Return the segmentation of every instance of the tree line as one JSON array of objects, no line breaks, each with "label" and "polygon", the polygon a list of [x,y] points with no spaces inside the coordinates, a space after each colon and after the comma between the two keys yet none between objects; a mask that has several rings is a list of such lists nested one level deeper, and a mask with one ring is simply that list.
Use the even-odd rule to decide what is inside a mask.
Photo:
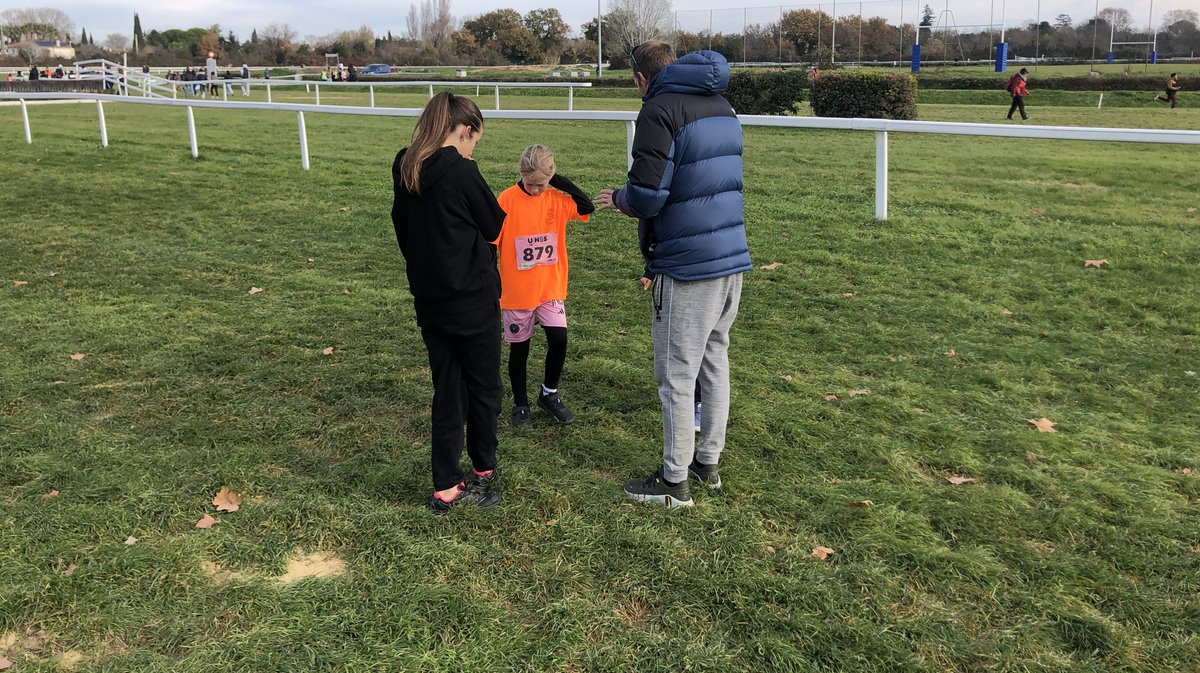
[{"label": "tree line", "polygon": [[[424,0],[409,7],[404,35],[378,34],[368,25],[321,36],[303,37],[284,22],[253,29],[246,40],[218,26],[143,30],[139,16],[134,14],[130,33],[112,33],[98,40],[83,27],[77,34],[68,14],[51,8],[5,10],[0,15],[0,32],[5,42],[35,39],[61,39],[74,45],[79,59],[128,54],[138,62],[164,66],[192,64],[212,51],[224,62],[246,62],[258,65],[323,64],[325,53],[338,53],[345,61],[415,65],[478,65],[594,63],[598,31],[603,37],[606,58],[613,68],[627,68],[630,47],[652,37],[672,41],[680,53],[703,48],[718,51],[732,61],[814,63],[907,60],[919,33],[925,59],[954,61],[988,59],[999,36],[998,30],[959,31],[938,21],[935,13],[927,4],[917,24],[896,25],[881,17],[833,16],[821,10],[801,9],[785,12],[778,22],[747,24],[742,30],[710,33],[674,30],[677,21],[669,0],[610,0],[599,29],[594,18],[574,29],[555,8],[532,9],[524,14],[508,7],[461,19],[451,14],[451,0]],[[1006,36],[1011,56],[1081,60],[1105,55],[1111,33],[1117,41],[1152,40],[1149,29],[1134,27],[1127,9],[1109,8],[1079,23],[1063,13],[1048,21],[1009,27]],[[1195,10],[1166,11],[1157,35],[1159,57],[1188,56],[1200,50],[1200,18]],[[1128,47],[1117,58],[1138,58],[1145,49]]]}]

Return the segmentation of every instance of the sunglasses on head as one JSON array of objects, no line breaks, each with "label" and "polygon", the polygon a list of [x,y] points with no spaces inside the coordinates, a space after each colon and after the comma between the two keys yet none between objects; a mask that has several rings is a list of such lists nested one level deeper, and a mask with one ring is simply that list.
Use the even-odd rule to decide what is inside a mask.
[{"label": "sunglasses on head", "polygon": [[630,56],[633,72],[640,72],[640,66],[636,58],[635,54],[637,46],[630,50]]}]

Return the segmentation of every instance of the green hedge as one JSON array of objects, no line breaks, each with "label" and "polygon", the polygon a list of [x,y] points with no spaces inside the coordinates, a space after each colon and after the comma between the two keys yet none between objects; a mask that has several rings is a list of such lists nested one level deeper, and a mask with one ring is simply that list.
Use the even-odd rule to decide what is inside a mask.
[{"label": "green hedge", "polygon": [[859,69],[822,71],[811,83],[811,105],[816,116],[898,119],[915,119],[917,115],[916,104],[917,80],[908,74],[884,73]]},{"label": "green hedge", "polygon": [[770,115],[794,114],[796,105],[804,101],[808,90],[809,76],[802,67],[775,71],[735,72],[731,74],[729,87],[725,95],[738,114]]},{"label": "green hedge", "polygon": [[[1129,91],[1133,90],[1160,91],[1165,89],[1166,75],[1152,76],[1143,75],[1131,76],[1122,75],[1116,76],[1089,77],[1085,76],[1037,78],[1037,74],[1030,72],[1028,85],[1031,90],[1039,89],[1073,91]],[[918,82],[923,89],[977,90],[994,90],[1003,91],[1008,80],[1017,70],[1005,73],[996,73],[989,75],[947,77],[935,75],[918,75]],[[1200,77],[1180,76],[1180,84],[1184,90],[1195,90],[1200,87]]]}]

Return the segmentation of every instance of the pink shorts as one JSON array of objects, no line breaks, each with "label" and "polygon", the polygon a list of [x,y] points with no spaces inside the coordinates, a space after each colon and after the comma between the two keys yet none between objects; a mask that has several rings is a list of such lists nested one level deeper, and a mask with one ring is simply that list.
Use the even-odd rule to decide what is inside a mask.
[{"label": "pink shorts", "polygon": [[535,322],[539,323],[545,327],[567,327],[567,320],[564,301],[559,300],[552,300],[543,303],[531,310],[502,310],[505,341],[509,343],[517,343],[527,341],[531,338]]}]

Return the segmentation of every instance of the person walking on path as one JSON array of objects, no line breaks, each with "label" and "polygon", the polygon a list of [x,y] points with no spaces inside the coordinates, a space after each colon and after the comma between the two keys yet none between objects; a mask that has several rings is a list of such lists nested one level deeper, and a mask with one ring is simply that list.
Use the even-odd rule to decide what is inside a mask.
[{"label": "person walking on path", "polygon": [[1014,112],[1019,110],[1022,120],[1030,119],[1025,110],[1024,97],[1029,94],[1027,83],[1028,72],[1027,68],[1021,68],[1018,73],[1012,76],[1009,80],[1006,88],[1012,97],[1012,102],[1008,112],[1007,119],[1011,120]]},{"label": "person walking on path", "polygon": [[527,365],[535,323],[541,323],[547,342],[543,379],[536,404],[559,423],[570,424],[575,417],[560,398],[559,385],[567,353],[567,317],[565,304],[568,285],[567,223],[571,221],[587,222],[595,207],[590,198],[569,179],[558,173],[554,155],[547,147],[535,143],[524,150],[519,162],[520,181],[499,195],[498,200],[507,217],[497,241],[502,291],[500,302],[503,318],[505,340],[510,344],[509,374],[514,403],[511,421],[515,428],[532,422],[527,389]]},{"label": "person walking on path", "polygon": [[[649,477],[625,481],[624,492],[632,499],[676,507],[693,505],[687,479],[694,478],[711,488],[721,487],[718,465],[724,448],[730,396],[729,335],[739,307],[744,272],[751,268],[744,223],[741,126],[729,102],[720,94],[729,86],[729,64],[721,54],[709,50],[693,52],[676,59],[671,45],[656,40],[640,44],[630,53],[635,82],[643,95],[632,150],[632,163],[625,186],[617,190],[605,189],[594,199],[600,208],[613,207],[639,220],[639,241],[653,279],[651,328],[655,371],[663,417],[663,456],[661,465]],[[695,382],[699,380],[705,408],[698,445],[693,431]]]},{"label": "person walking on path", "polygon": [[1171,109],[1175,108],[1177,104],[1177,93],[1181,88],[1178,81],[1178,77],[1177,73],[1171,73],[1166,83],[1165,91],[1165,95],[1156,96],[1155,100],[1170,104]]},{"label": "person walking on path", "polygon": [[[500,503],[500,494],[493,489],[500,473],[497,463],[497,418],[501,407],[500,284],[493,242],[499,235],[506,216],[471,156],[483,133],[483,116],[473,100],[444,91],[431,98],[418,119],[410,147],[400,150],[393,163],[394,199],[391,215],[399,247],[406,261],[406,273],[418,324],[427,349],[433,384],[431,461],[434,491],[429,505],[434,514],[444,514],[456,506],[470,504],[489,510]],[[472,469],[465,479],[459,463],[464,440],[464,427]]]}]

